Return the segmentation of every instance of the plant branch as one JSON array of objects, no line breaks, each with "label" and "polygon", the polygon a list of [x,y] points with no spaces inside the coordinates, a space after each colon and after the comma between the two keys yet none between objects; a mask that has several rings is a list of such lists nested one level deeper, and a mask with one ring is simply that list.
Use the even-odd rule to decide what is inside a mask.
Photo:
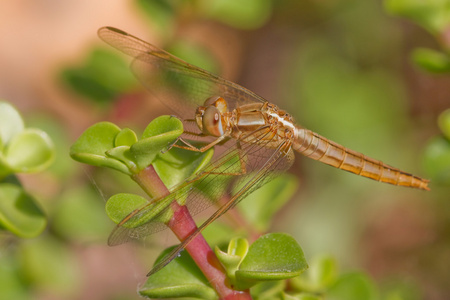
[{"label": "plant branch", "polygon": [[[228,281],[225,270],[204,238],[200,233],[196,238],[191,241],[186,247],[186,249],[199,268],[219,295],[220,299],[232,300],[237,299],[252,299],[248,291],[237,291],[232,289],[227,285]],[[167,225],[175,234],[180,241],[184,240],[193,232],[197,229],[196,225],[186,206],[182,206],[174,201],[171,205],[173,212],[173,216]],[[151,165],[131,177],[143,188],[143,189],[151,198],[162,198],[170,193],[154,169]]]}]

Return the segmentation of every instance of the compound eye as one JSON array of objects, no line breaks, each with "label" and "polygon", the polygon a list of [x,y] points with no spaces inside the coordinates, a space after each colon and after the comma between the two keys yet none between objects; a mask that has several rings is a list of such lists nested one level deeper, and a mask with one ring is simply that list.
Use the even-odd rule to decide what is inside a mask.
[{"label": "compound eye", "polygon": [[205,110],[202,121],[203,125],[203,129],[206,134],[208,134],[219,137],[223,135],[223,131],[221,117],[219,110],[214,106],[210,106],[205,109]]},{"label": "compound eye", "polygon": [[204,104],[205,108],[207,106],[215,105],[215,102],[222,97],[218,96],[212,96],[205,100]]}]

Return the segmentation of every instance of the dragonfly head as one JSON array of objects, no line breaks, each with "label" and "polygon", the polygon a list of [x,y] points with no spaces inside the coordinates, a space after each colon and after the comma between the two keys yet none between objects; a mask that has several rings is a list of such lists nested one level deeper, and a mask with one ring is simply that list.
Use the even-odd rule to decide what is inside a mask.
[{"label": "dragonfly head", "polygon": [[223,116],[223,114],[227,112],[227,105],[226,100],[218,96],[214,96],[209,98],[205,101],[204,105],[197,108],[196,115],[196,122],[200,130],[205,134],[219,137],[223,135],[225,131],[225,126]]}]

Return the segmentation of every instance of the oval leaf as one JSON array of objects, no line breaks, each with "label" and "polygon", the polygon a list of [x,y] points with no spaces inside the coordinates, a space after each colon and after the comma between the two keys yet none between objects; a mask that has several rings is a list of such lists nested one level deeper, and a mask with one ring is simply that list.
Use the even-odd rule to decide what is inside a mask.
[{"label": "oval leaf", "polygon": [[43,170],[50,165],[54,158],[54,146],[52,141],[46,133],[37,129],[26,129],[13,137],[7,147],[5,153],[5,161],[9,164],[10,168],[16,172],[35,172]]},{"label": "oval leaf", "polygon": [[205,167],[210,161],[214,153],[214,149],[210,149],[202,153],[176,148],[172,148],[169,152],[159,155],[154,161],[153,165],[157,173],[168,189],[170,189],[184,181],[189,177]]},{"label": "oval leaf", "polygon": [[[139,291],[140,295],[152,298],[171,298],[192,297],[198,299],[218,299],[217,295],[213,289],[209,286],[208,281],[204,276],[186,251],[182,251],[180,255],[161,270],[149,277],[145,284]],[[173,249],[172,247],[165,250],[157,260],[156,263],[159,261]]]},{"label": "oval leaf", "polygon": [[299,275],[308,267],[301,248],[295,240],[290,235],[282,233],[271,233],[261,237],[250,246],[247,256],[245,257],[236,273],[236,277],[238,281],[277,280],[291,278]]},{"label": "oval leaf", "polygon": [[130,151],[135,158],[139,169],[143,169],[151,164],[160,153],[167,150],[167,147],[171,145],[183,132],[183,126],[181,121],[175,117],[167,116],[160,116],[151,122],[144,131],[141,140],[131,146]]},{"label": "oval leaf", "polygon": [[0,146],[6,145],[10,140],[12,138],[17,134],[21,132],[24,128],[24,123],[18,111],[10,104],[6,102],[0,101]]},{"label": "oval leaf", "polygon": [[450,139],[450,109],[447,109],[439,115],[438,120],[438,122],[440,129],[444,135],[449,141]]},{"label": "oval leaf", "polygon": [[125,193],[121,193],[111,196],[106,203],[105,208],[107,214],[110,219],[117,224],[133,211],[149,203],[146,199],[138,195]]},{"label": "oval leaf", "polygon": [[74,154],[91,154],[99,156],[105,156],[106,151],[115,147],[115,143],[116,137],[121,131],[119,127],[112,123],[108,122],[101,122],[93,125],[84,131],[82,134],[72,146],[70,150],[71,155]]},{"label": "oval leaf", "polygon": [[249,244],[246,238],[235,238],[230,241],[227,251],[228,255],[236,255],[243,258],[245,257],[247,253],[249,248]]},{"label": "oval leaf", "polygon": [[305,291],[313,293],[319,293],[323,292],[333,284],[334,284],[338,276],[337,265],[336,261],[333,257],[329,256],[321,256],[316,258],[311,262],[308,270],[292,280],[292,285],[298,287],[299,290]]},{"label": "oval leaf", "polygon": [[173,138],[177,138],[179,136],[183,133],[183,125],[181,121],[177,118],[172,116],[164,115],[151,121],[144,131],[142,135],[142,139],[162,135],[167,135]]},{"label": "oval leaf", "polygon": [[341,276],[332,287],[328,290],[327,295],[327,299],[334,300],[358,300],[362,299],[371,300],[378,299],[377,290],[374,283],[367,275],[360,273],[352,273]]},{"label": "oval leaf", "polygon": [[130,146],[137,142],[137,138],[136,133],[132,130],[128,128],[123,128],[116,136],[115,141],[115,145],[116,147],[123,146]]},{"label": "oval leaf", "polygon": [[46,217],[33,198],[24,191],[20,186],[8,183],[0,184],[0,222],[2,226],[18,236],[29,238],[37,236],[45,229],[47,222]]},{"label": "oval leaf", "polygon": [[96,166],[109,167],[130,175],[131,173],[125,164],[113,158],[108,157],[106,154],[107,151],[115,147],[116,136],[121,132],[120,128],[114,124],[109,122],[101,122],[95,124],[87,129],[77,140],[72,146],[70,150],[70,154],[73,159],[84,163]]},{"label": "oval leaf", "polygon": [[158,201],[151,203],[143,197],[133,194],[121,193],[123,194],[117,194],[113,196],[107,201],[105,209],[109,218],[117,224],[129,215],[133,211],[147,205],[151,205],[146,208],[146,213],[141,215],[135,215],[127,220],[127,222],[122,226],[129,228],[135,228],[150,221],[156,221],[162,223],[167,223],[172,217],[173,210],[169,209],[165,210],[170,203],[171,200],[165,199],[167,201]]},{"label": "oval leaf", "polygon": [[428,144],[425,150],[424,155],[424,168],[426,172],[431,178],[434,182],[444,184],[450,183],[450,141],[441,136],[439,136],[432,139]]},{"label": "oval leaf", "polygon": [[450,71],[450,58],[447,54],[430,49],[422,48],[418,48],[413,51],[412,56],[412,60],[419,66],[425,70],[429,72],[436,73],[444,73]]}]

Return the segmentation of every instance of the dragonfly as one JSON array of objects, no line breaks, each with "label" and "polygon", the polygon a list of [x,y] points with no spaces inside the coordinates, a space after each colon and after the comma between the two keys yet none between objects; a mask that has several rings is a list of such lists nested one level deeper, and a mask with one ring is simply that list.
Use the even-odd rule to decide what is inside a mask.
[{"label": "dragonfly", "polygon": [[[233,82],[229,81],[191,64],[157,47],[119,29],[111,27],[101,27],[98,32],[99,37],[110,45],[133,58],[131,69],[139,80],[154,97],[159,99],[171,109],[185,122],[185,133],[180,139],[181,143],[173,146],[193,151],[203,152],[217,146],[225,150],[217,155],[205,168],[194,174],[183,183],[170,188],[170,193],[145,205],[126,216],[113,230],[108,240],[108,245],[118,245],[134,239],[141,239],[167,227],[157,219],[171,208],[169,203],[183,197],[190,213],[194,215],[215,204],[220,207],[161,262],[150,273],[155,273],[173,259],[206,227],[234,207],[248,195],[292,166],[295,152],[329,165],[370,179],[394,185],[429,190],[427,180],[390,166],[382,162],[347,148],[295,123],[292,116],[255,93]],[[158,203],[165,203],[158,214],[148,220],[142,221]],[[196,138],[204,142],[202,147],[193,146],[184,136]],[[225,204],[220,202],[225,193],[230,193]],[[139,226],[131,226],[139,222]],[[230,184],[236,188],[230,189]]]}]

